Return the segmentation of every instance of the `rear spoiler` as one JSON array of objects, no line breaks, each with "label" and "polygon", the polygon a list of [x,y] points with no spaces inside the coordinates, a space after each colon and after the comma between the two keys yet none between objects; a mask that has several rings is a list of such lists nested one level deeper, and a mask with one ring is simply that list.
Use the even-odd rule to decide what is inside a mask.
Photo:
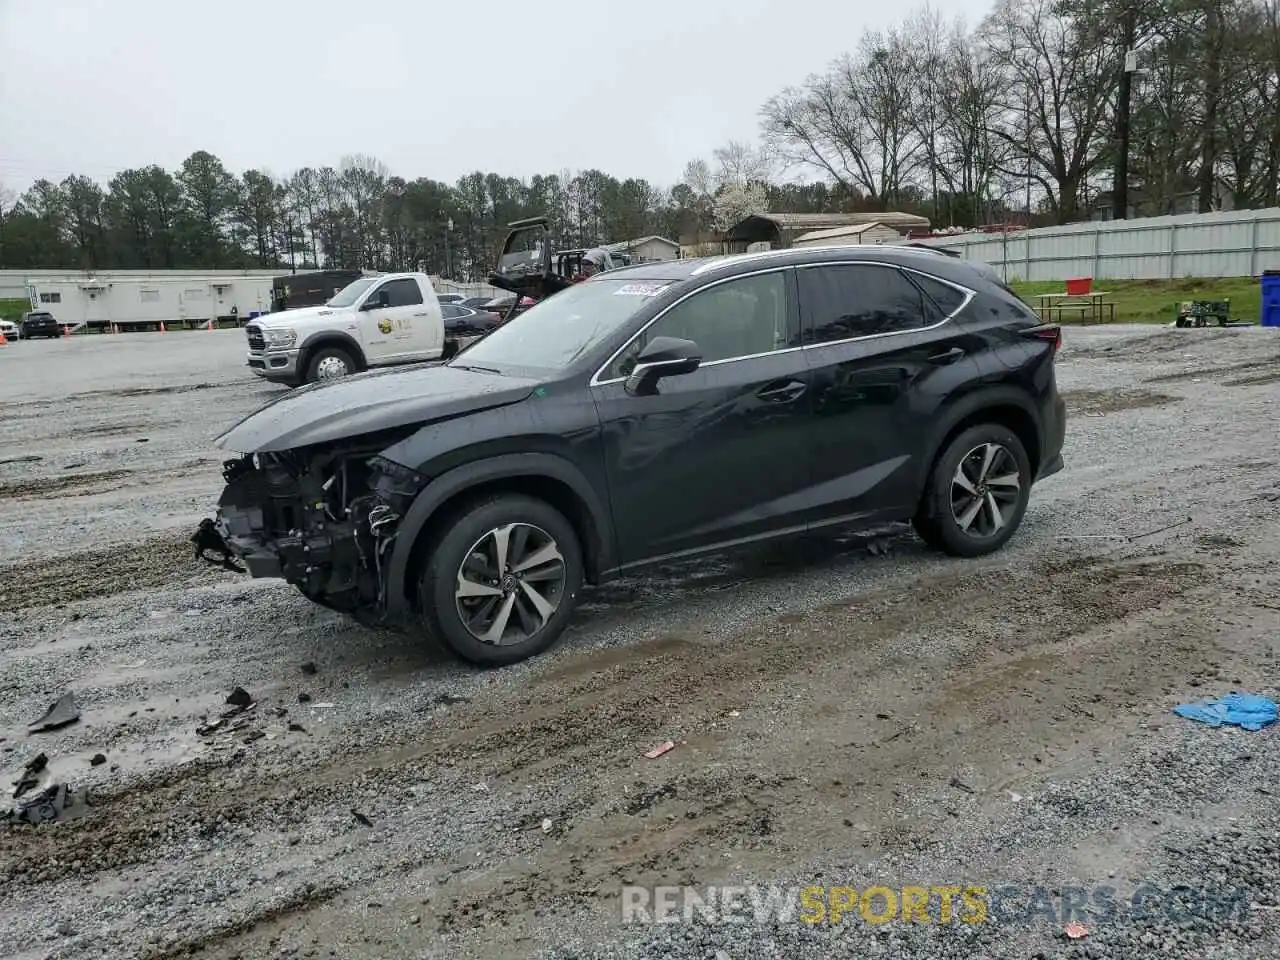
[{"label": "rear spoiler", "polygon": [[960,254],[950,249],[927,244],[920,242],[906,242],[903,246],[921,249],[948,256],[955,258],[960,258]]}]

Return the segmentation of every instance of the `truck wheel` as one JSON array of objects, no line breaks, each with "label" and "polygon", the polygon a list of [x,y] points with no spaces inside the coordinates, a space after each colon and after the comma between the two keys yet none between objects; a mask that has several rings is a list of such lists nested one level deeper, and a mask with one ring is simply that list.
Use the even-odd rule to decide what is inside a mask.
[{"label": "truck wheel", "polygon": [[574,528],[561,513],[543,501],[519,494],[501,494],[464,506],[430,546],[430,555],[418,585],[420,608],[430,631],[462,659],[484,666],[510,665],[541,653],[557,640],[568,624],[583,578],[582,552]]},{"label": "truck wheel", "polygon": [[306,381],[310,383],[338,379],[356,372],[357,368],[355,361],[346,349],[335,346],[326,346],[316,351],[309,361],[307,368]]},{"label": "truck wheel", "polygon": [[1028,502],[1032,478],[1029,460],[1021,442],[1013,432],[999,424],[987,423],[969,428],[953,439],[939,457],[929,478],[914,524],[917,534],[930,546],[957,557],[976,557],[994,552],[1002,547],[1020,526]]}]

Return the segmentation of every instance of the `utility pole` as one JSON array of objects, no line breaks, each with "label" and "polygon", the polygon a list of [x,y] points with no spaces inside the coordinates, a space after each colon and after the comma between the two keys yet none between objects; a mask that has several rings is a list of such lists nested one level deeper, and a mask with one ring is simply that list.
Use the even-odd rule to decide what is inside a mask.
[{"label": "utility pole", "polygon": [[1127,219],[1128,207],[1128,183],[1131,128],[1131,108],[1132,78],[1137,69],[1137,57],[1134,48],[1136,32],[1136,8],[1130,4],[1125,11],[1123,21],[1123,62],[1119,85],[1116,121],[1117,152],[1113,190],[1113,219],[1120,220]]},{"label": "utility pole", "polygon": [[452,278],[451,250],[450,249],[450,236],[454,228],[454,223],[451,217],[447,221],[446,225],[445,242],[445,269],[447,278]]}]

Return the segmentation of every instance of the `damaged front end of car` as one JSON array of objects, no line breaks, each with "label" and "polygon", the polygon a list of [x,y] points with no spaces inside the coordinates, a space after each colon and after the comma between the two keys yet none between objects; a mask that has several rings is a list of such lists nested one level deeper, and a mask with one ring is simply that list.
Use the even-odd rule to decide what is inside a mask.
[{"label": "damaged front end of car", "polygon": [[218,565],[242,568],[255,578],[280,578],[296,586],[308,599],[371,624],[384,622],[387,615],[386,566],[401,520],[427,478],[381,455],[396,438],[382,436],[275,452],[260,452],[224,462],[225,485],[214,520],[204,520],[193,537],[198,555]]}]

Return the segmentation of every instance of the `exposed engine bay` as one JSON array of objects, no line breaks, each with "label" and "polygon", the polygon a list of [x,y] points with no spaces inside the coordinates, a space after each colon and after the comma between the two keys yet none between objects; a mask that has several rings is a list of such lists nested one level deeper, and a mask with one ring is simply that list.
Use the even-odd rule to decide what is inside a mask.
[{"label": "exposed engine bay", "polygon": [[380,621],[386,612],[386,564],[400,521],[427,478],[378,454],[398,438],[384,436],[356,438],[347,443],[249,455],[224,462],[223,474],[226,482],[215,521],[205,520],[192,539],[198,556],[234,570],[238,561],[254,578],[281,578],[298,587],[310,600],[368,621]]}]

